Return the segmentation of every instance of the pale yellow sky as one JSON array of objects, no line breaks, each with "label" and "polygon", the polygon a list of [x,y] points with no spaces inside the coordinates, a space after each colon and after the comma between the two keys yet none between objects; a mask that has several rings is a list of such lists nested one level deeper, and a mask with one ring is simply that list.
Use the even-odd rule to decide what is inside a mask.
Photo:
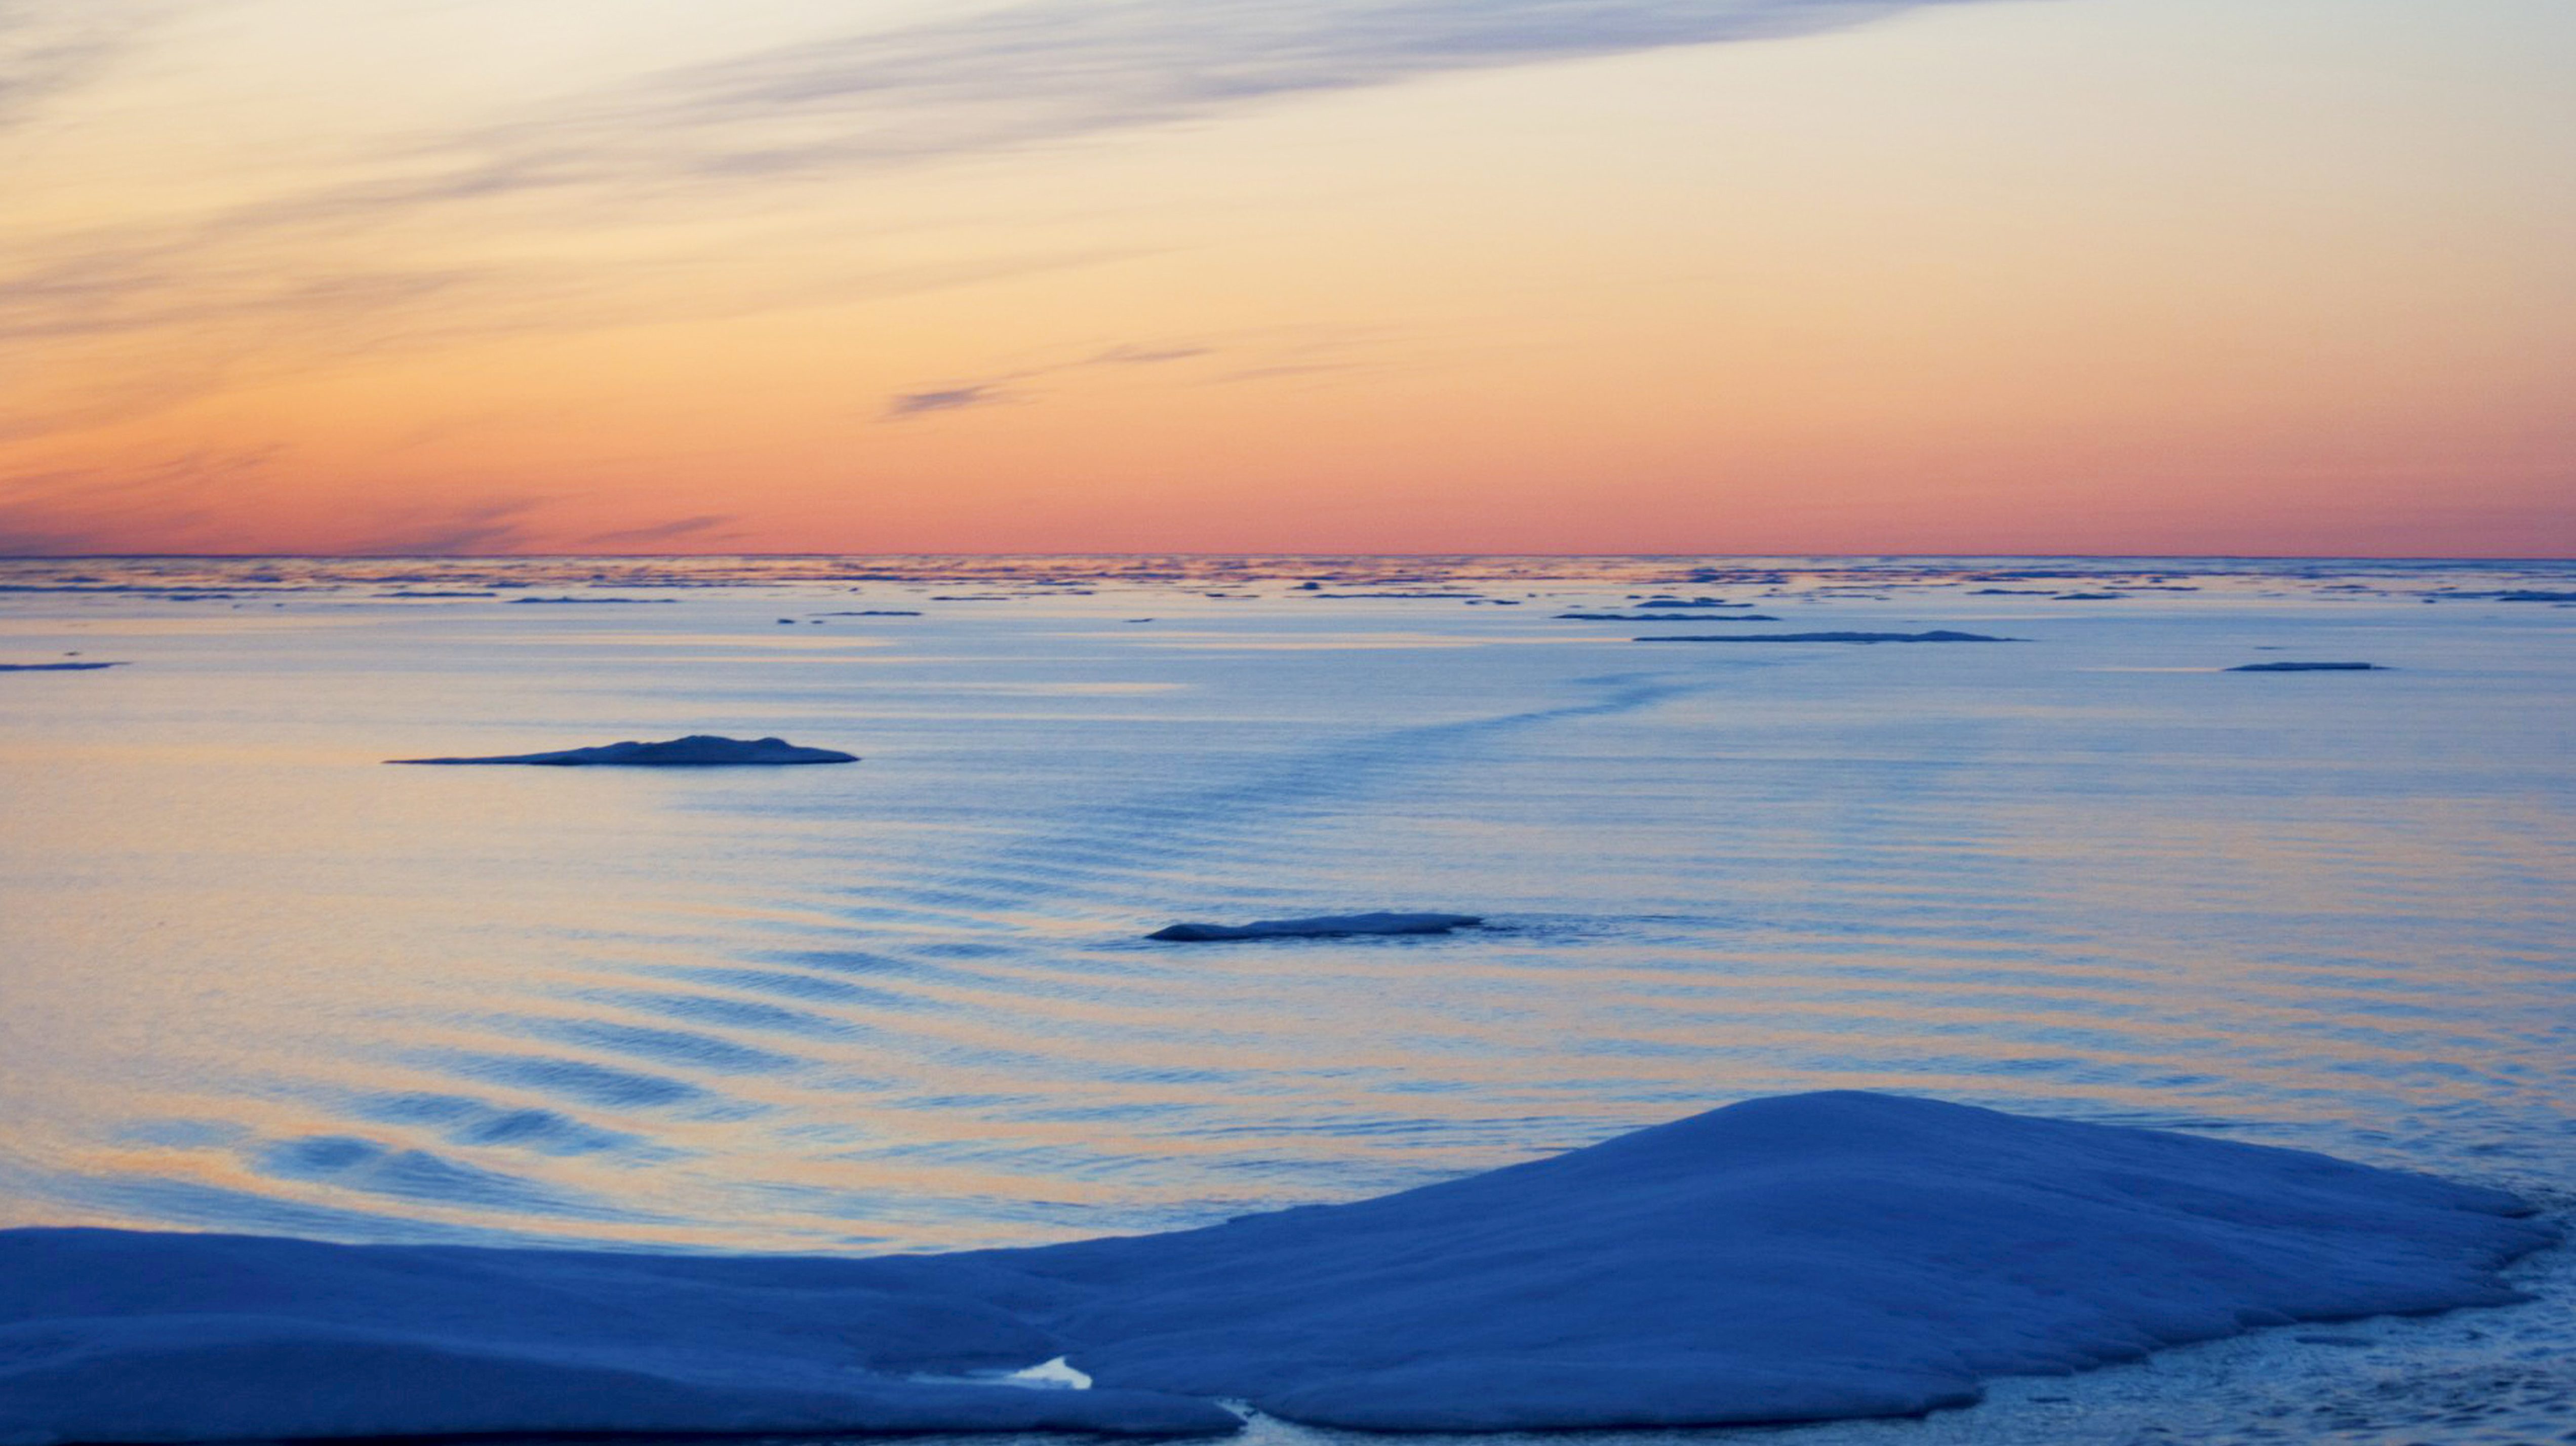
[{"label": "pale yellow sky", "polygon": [[1331,0],[1292,14],[1233,0],[925,4],[651,0],[41,0],[0,26],[0,551],[691,550],[2043,551],[2566,555],[2576,536],[2576,6],[2537,0],[1961,0],[1919,5],[1803,0]]}]

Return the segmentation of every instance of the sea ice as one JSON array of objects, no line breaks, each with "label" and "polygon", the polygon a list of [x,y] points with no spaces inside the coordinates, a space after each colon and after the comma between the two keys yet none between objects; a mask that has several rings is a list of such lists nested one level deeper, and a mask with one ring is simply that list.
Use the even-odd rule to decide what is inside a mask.
[{"label": "sea ice", "polygon": [[1558,620],[1643,622],[1725,622],[1729,623],[1778,622],[1779,617],[1757,613],[1741,613],[1722,616],[1684,613],[1599,613],[1569,612],[1555,615]]},{"label": "sea ice", "polygon": [[2281,672],[2381,670],[2380,665],[2364,662],[2323,662],[2276,661],[2238,665],[2225,670],[2237,672]]},{"label": "sea ice", "polygon": [[483,757],[450,757],[386,760],[398,764],[439,765],[630,766],[690,767],[822,764],[856,762],[858,756],[839,751],[798,746],[773,736],[749,741],[710,735],[694,735],[661,742],[622,741],[612,744],[541,753]]},{"label": "sea ice", "polygon": [[1441,913],[1370,912],[1361,914],[1260,921],[1238,926],[1197,923],[1172,924],[1145,937],[1153,940],[1177,942],[1202,942],[1283,937],[1332,937],[1337,936],[1445,933],[1457,928],[1481,925],[1482,917]]},{"label": "sea ice", "polygon": [[27,664],[0,663],[0,671],[80,671],[104,669],[128,665],[122,662],[106,661],[68,661]]},{"label": "sea ice", "polygon": [[[0,1230],[0,1442],[157,1441],[426,1434],[1069,1429],[1193,1434],[1232,1428],[1227,1399],[1291,1420],[1359,1429],[1466,1430],[1699,1425],[1903,1414],[1970,1402],[1993,1376],[2068,1372],[2260,1326],[2514,1302],[2497,1268],[2554,1238],[2509,1195],[2296,1151],[1876,1094],[1838,1092],[1758,1099],[1517,1166],[1359,1203],[1297,1208],[1174,1233],[945,1255],[832,1258],[329,1244],[249,1237],[68,1229]],[[1069,1389],[966,1383],[1039,1362]]]},{"label": "sea ice", "polygon": [[1836,631],[1790,634],[1732,635],[1673,635],[1635,638],[1641,642],[1813,643],[1875,644],[1880,643],[1955,643],[2016,641],[2011,639],[1949,630],[1934,630],[1918,633]]}]

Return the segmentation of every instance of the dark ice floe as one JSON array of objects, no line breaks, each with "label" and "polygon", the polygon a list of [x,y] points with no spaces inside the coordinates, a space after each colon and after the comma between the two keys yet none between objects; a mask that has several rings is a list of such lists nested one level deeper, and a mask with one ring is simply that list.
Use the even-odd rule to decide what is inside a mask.
[{"label": "dark ice floe", "polygon": [[[428,1246],[344,1246],[252,1237],[38,1229],[0,1232],[0,1441],[14,1443],[505,1433],[1075,1429],[1178,1433],[1230,1429],[1229,1399],[1290,1419],[1356,1428],[1456,1430],[1714,1424],[1911,1413],[1971,1401],[1988,1378],[2080,1369],[2269,1324],[2511,1302],[2497,1268],[2553,1238],[2511,1196],[2286,1150],[1857,1092],[1754,1100],[1558,1156],[1379,1199],[1247,1217],[1204,1229],[1028,1249],[869,1258],[734,1257]],[[1060,1390],[966,1382],[1059,1360]]]},{"label": "dark ice floe", "polygon": [[1889,643],[1980,643],[2017,641],[2012,639],[1948,630],[1932,630],[1918,633],[1837,631],[1786,634],[1720,635],[1674,635],[1642,637],[1631,640],[1643,642],[1810,643],[1866,644]]},{"label": "dark ice floe", "polygon": [[0,671],[88,671],[127,666],[123,661],[61,661],[29,664],[0,663]]},{"label": "dark ice floe", "polygon": [[2319,671],[2359,671],[2382,670],[2381,665],[2365,662],[2326,662],[2275,661],[2238,665],[2225,670],[2235,672],[2296,672]]},{"label": "dark ice floe", "polygon": [[1356,914],[1259,921],[1237,926],[1200,923],[1177,923],[1147,935],[1148,939],[1175,942],[1204,942],[1285,937],[1331,937],[1361,935],[1396,935],[1441,933],[1482,924],[1480,916],[1441,913],[1372,912]]},{"label": "dark ice floe", "polygon": [[439,765],[628,766],[684,767],[799,765],[857,762],[858,756],[839,751],[799,746],[773,736],[749,741],[710,735],[694,735],[661,742],[623,741],[607,745],[519,755],[476,757],[448,757],[386,760],[398,764]]},{"label": "dark ice floe", "polygon": [[1697,613],[1602,613],[1568,612],[1555,615],[1558,620],[1639,622],[1749,623],[1781,621],[1777,616],[1758,613],[1741,613],[1719,616]]}]

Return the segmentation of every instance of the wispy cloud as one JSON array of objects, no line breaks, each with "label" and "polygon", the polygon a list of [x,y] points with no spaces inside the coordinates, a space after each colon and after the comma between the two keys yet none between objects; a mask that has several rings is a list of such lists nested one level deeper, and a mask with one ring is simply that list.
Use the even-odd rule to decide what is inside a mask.
[{"label": "wispy cloud", "polygon": [[117,467],[70,467],[0,476],[0,556],[61,555],[108,550],[137,535],[180,536],[216,515],[226,497],[269,471],[283,451],[274,445],[234,449],[200,448]]},{"label": "wispy cloud", "polygon": [[0,129],[29,117],[38,106],[95,78],[129,48],[136,34],[168,7],[136,0],[0,0]]},{"label": "wispy cloud", "polygon": [[1131,345],[1115,346],[1063,360],[1026,365],[973,381],[949,383],[898,394],[890,399],[879,419],[893,421],[969,408],[1022,402],[1033,398],[1025,383],[1052,376],[1096,368],[1154,367],[1216,355],[1220,348],[1197,344],[1149,346]]},{"label": "wispy cloud", "polygon": [[523,515],[546,499],[530,497],[489,500],[460,507],[404,510],[374,519],[360,536],[334,546],[332,551],[354,556],[439,556],[506,552],[529,539]]},{"label": "wispy cloud", "polygon": [[432,184],[440,195],[614,182],[743,181],[976,152],[1185,120],[1278,97],[1380,86],[1429,75],[1701,44],[1774,38],[1846,27],[1902,11],[1976,0],[1306,0],[1031,0],[959,19],[815,40],[653,76],[547,114],[458,139],[474,160]]},{"label": "wispy cloud", "polygon": [[[674,312],[750,310],[814,304],[810,288],[763,293],[733,262],[626,247],[614,267],[564,259],[563,241],[704,216],[720,195],[756,196],[791,210],[797,191],[898,165],[1071,141],[1202,118],[1250,105],[1453,72],[1823,31],[1911,10],[1978,0],[1137,0],[1026,0],[954,19],[821,37],[638,77],[360,158],[332,181],[282,190],[218,214],[21,238],[0,255],[0,349],[164,336],[185,340],[160,357],[132,350],[107,396],[28,396],[0,409],[0,433],[39,431],[196,395],[268,369],[494,330],[579,328],[637,320],[618,283],[662,266],[651,290]],[[107,63],[133,27],[168,0],[0,0],[0,113],[75,85]],[[1096,255],[961,259],[957,264],[853,281],[855,291],[922,289],[1042,266],[1091,264]],[[887,414],[903,417],[1008,399],[977,384],[925,389],[896,399]],[[515,260],[457,264],[465,236],[487,257],[492,237],[529,239]],[[467,0],[505,16],[517,0]]]},{"label": "wispy cloud", "polygon": [[1000,385],[980,383],[899,394],[889,400],[883,414],[885,420],[897,420],[929,414],[1005,403],[1013,399]]},{"label": "wispy cloud", "polygon": [[677,519],[657,524],[594,534],[578,540],[581,546],[619,546],[670,541],[686,538],[705,540],[704,536],[737,520],[730,514],[705,514]]}]

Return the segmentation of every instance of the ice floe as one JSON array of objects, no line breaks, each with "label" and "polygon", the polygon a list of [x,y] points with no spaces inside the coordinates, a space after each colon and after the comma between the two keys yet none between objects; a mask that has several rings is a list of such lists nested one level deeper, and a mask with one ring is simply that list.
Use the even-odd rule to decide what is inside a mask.
[{"label": "ice floe", "polygon": [[425,765],[638,766],[674,767],[755,766],[847,763],[859,761],[856,755],[834,750],[797,746],[775,736],[747,741],[712,735],[696,735],[659,742],[623,741],[611,744],[531,754],[478,757],[447,757],[386,760],[390,763]]},{"label": "ice floe", "polygon": [[1720,616],[1685,613],[1602,613],[1568,612],[1555,615],[1557,620],[1640,622],[1683,622],[1706,623],[1713,622],[1740,623],[1781,621],[1777,616],[1758,613],[1739,613]]},{"label": "ice floe", "polygon": [[2017,641],[2013,639],[1948,630],[1933,630],[1917,633],[1838,631],[1784,634],[1720,635],[1672,635],[1635,638],[1641,642],[1811,643],[1867,644],[1888,643],[1980,643]]},{"label": "ice floe", "polygon": [[1322,937],[1445,933],[1455,929],[1482,924],[1480,916],[1442,913],[1372,912],[1355,914],[1258,921],[1242,925],[1183,923],[1172,925],[1145,936],[1153,940],[1175,942],[1205,942],[1286,937]]},{"label": "ice floe", "polygon": [[2497,1268],[2554,1237],[2507,1194],[2282,1149],[1862,1092],[1753,1100],[1538,1161],[1354,1204],[1297,1208],[1177,1233],[945,1255],[837,1258],[330,1244],[268,1238],[72,1229],[0,1230],[0,1442],[155,1441],[433,1434],[1062,1429],[1195,1434],[1232,1428],[1223,1400],[1312,1424],[1374,1429],[1458,1430],[1697,1425],[1913,1413],[1972,1401],[1991,1377],[2063,1373],[2266,1325],[2511,1302]]}]

